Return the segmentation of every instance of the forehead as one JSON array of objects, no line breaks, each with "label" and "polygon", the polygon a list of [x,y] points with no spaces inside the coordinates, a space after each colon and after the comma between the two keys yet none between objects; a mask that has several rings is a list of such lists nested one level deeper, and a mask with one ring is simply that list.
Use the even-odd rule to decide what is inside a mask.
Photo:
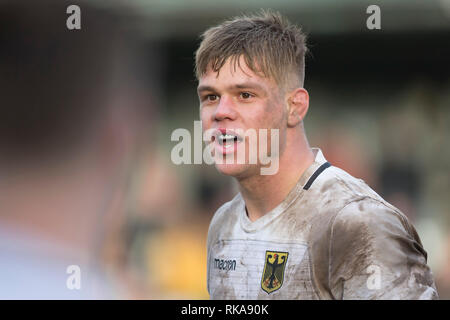
[{"label": "forehead", "polygon": [[274,90],[278,87],[274,80],[252,70],[247,65],[244,58],[241,56],[238,61],[234,61],[232,58],[228,58],[222,68],[216,73],[212,68],[210,63],[206,71],[199,79],[199,86],[210,86],[219,88],[223,86],[238,85],[241,83],[254,83],[268,90]]}]

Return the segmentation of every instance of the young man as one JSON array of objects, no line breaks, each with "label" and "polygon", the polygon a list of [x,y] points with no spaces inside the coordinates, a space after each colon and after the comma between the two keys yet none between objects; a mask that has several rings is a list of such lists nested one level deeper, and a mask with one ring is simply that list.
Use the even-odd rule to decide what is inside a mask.
[{"label": "young man", "polygon": [[[304,76],[305,35],[277,13],[264,12],[256,16],[236,18],[206,31],[196,55],[196,67],[203,130],[214,130],[211,140],[218,172],[237,178],[240,192],[230,201],[217,210],[211,222],[208,235],[208,290],[212,299],[434,299],[438,297],[430,269],[426,263],[427,255],[414,228],[400,211],[385,201],[362,181],[329,164],[319,148],[310,148],[303,127],[303,122],[309,106],[308,92],[303,88]],[[237,132],[265,129],[269,132],[278,132],[278,150],[269,148],[269,155],[278,157],[279,167],[274,174],[260,174],[263,166],[261,159],[254,163],[249,163],[250,150],[257,148],[248,137]],[[243,148],[246,161],[217,161],[225,156],[234,160]]]}]

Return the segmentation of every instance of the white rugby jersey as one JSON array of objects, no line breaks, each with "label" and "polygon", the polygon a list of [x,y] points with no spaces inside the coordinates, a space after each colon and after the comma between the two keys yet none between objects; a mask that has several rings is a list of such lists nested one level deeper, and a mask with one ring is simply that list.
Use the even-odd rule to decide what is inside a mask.
[{"label": "white rugby jersey", "polygon": [[208,252],[207,277],[208,291],[212,299],[438,299],[432,274],[426,262],[427,254],[415,229],[398,209],[385,201],[362,180],[353,177],[344,171],[328,164],[320,149],[314,147],[315,161],[303,174],[296,185],[281,204],[254,222],[250,221],[246,213],[245,204],[240,193],[217,210],[211,222],[208,233]]}]

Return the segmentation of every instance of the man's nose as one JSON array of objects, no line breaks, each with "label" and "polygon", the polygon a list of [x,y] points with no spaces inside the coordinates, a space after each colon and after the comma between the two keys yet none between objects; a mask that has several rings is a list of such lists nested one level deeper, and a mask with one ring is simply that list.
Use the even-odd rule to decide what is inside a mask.
[{"label": "man's nose", "polygon": [[213,115],[215,121],[222,121],[226,119],[232,120],[236,120],[236,115],[235,106],[231,98],[227,96],[223,95],[220,100],[217,106]]}]

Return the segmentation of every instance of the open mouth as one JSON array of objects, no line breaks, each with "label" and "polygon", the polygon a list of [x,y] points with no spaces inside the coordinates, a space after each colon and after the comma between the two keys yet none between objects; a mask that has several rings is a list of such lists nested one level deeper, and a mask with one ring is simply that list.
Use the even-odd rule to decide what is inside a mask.
[{"label": "open mouth", "polygon": [[214,138],[218,143],[221,146],[226,149],[233,147],[237,143],[243,141],[243,138],[239,135],[236,134],[232,132],[228,132],[228,130],[225,134],[224,130],[219,130],[217,134],[216,134]]},{"label": "open mouth", "polygon": [[222,134],[217,137],[218,139],[219,144],[224,146],[228,146],[233,144],[234,142],[238,142],[238,136],[230,134]]}]

